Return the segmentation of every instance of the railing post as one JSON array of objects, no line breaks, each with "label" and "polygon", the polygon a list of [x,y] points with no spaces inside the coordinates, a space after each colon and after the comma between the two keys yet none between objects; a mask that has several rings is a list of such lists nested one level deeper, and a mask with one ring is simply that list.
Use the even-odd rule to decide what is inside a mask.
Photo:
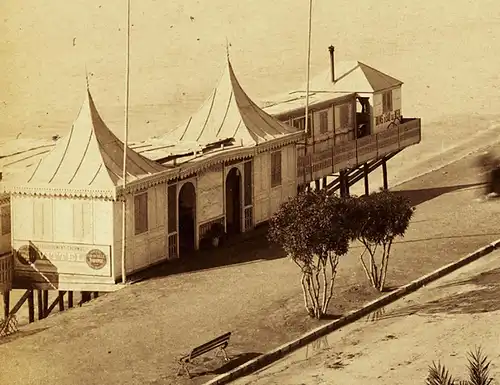
[{"label": "railing post", "polygon": [[387,168],[385,156],[384,157],[382,161],[383,180],[383,182],[384,190],[388,190],[388,183]]}]

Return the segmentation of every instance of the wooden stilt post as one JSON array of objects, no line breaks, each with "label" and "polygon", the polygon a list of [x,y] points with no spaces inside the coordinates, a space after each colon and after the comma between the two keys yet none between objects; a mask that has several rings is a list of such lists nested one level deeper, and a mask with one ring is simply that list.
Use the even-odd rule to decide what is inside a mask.
[{"label": "wooden stilt post", "polygon": [[315,180],[315,190],[318,191],[320,190],[320,180]]},{"label": "wooden stilt post", "polygon": [[48,296],[49,292],[48,290],[43,290],[43,318],[45,318],[48,316],[49,300]]},{"label": "wooden stilt post", "polygon": [[59,291],[58,295],[59,303],[59,311],[64,311],[64,291]]},{"label": "wooden stilt post", "polygon": [[42,290],[38,289],[37,292],[37,300],[38,314],[38,318],[39,320],[43,319],[43,301]]},{"label": "wooden stilt post", "polygon": [[3,292],[3,296],[4,314],[4,319],[6,320],[8,317],[10,313],[10,290],[5,290],[7,291]]},{"label": "wooden stilt post", "polygon": [[322,181],[322,188],[325,189],[327,185],[327,177],[324,177]]},{"label": "wooden stilt post", "polygon": [[340,196],[343,197],[345,196],[345,182],[344,171],[340,171],[339,174],[339,178],[340,192]]},{"label": "wooden stilt post", "polygon": [[369,195],[369,187],[368,170],[369,168],[367,163],[365,163],[363,168],[364,174],[364,179],[365,195]]},{"label": "wooden stilt post", "polygon": [[384,158],[382,162],[383,180],[384,191],[388,189],[388,183],[387,170],[386,159]]},{"label": "wooden stilt post", "polygon": [[73,291],[68,291],[68,308],[73,308]]},{"label": "wooden stilt post", "polygon": [[350,196],[349,176],[349,172],[347,171],[346,170],[344,178],[345,188],[345,196],[348,197]]},{"label": "wooden stilt post", "polygon": [[95,299],[99,297],[99,292],[95,292],[93,293],[94,299]]},{"label": "wooden stilt post", "polygon": [[35,318],[34,299],[34,292],[31,288],[29,291],[28,300],[28,307],[29,319],[29,323],[31,323],[35,322]]}]

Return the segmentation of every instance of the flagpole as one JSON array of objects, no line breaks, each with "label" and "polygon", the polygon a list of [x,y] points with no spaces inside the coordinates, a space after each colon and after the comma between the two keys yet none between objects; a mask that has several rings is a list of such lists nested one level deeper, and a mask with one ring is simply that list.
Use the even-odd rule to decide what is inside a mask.
[{"label": "flagpole", "polygon": [[[306,94],[305,117],[305,130],[306,136],[304,154],[306,157],[307,153],[307,145],[310,127],[309,126],[309,107],[310,73],[310,67],[311,45],[311,40],[312,18],[312,0],[309,0],[308,25],[308,33],[307,56],[306,83]],[[305,162],[304,163],[304,182],[305,184],[307,180]]]},{"label": "flagpole", "polygon": [[124,132],[123,168],[122,183],[123,183],[122,210],[122,250],[121,261],[122,283],[126,283],[126,216],[126,197],[125,193],[127,174],[127,155],[128,139],[129,117],[129,84],[130,78],[129,74],[130,62],[130,12],[131,0],[127,0],[127,20],[126,43],[126,70],[125,93],[125,109]]}]

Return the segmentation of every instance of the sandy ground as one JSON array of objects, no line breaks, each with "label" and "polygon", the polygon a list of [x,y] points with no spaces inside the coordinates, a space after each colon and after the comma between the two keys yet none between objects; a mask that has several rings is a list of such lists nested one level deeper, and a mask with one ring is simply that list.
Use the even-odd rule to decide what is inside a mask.
[{"label": "sandy ground", "polygon": [[350,325],[320,339],[314,343],[295,352],[271,366],[256,373],[232,382],[236,385],[252,384],[257,385],[268,385],[371,384],[397,385],[404,384],[424,384],[428,367],[434,361],[440,361],[456,376],[465,380],[467,374],[466,367],[468,351],[480,346],[492,362],[490,375],[498,381],[500,377],[500,332],[496,326],[500,320],[500,308],[498,302],[500,291],[500,252],[495,252],[370,315],[363,320]]},{"label": "sandy ground", "polygon": [[[24,328],[19,335],[0,344],[0,382],[15,385],[43,384],[52,381],[62,385],[127,384],[200,384],[217,374],[300,335],[318,324],[305,317],[296,267],[277,250],[264,244],[230,250],[226,266],[209,270],[166,276],[136,284],[111,295],[103,296],[80,308],[57,314]],[[470,165],[473,158],[469,157],[440,170],[399,186],[417,205],[417,212],[406,237],[395,244],[388,279],[389,287],[401,285],[462,256],[500,237],[497,224],[500,207],[499,201],[479,202],[474,201],[481,189],[477,175]],[[342,314],[373,298],[376,294],[369,289],[357,258],[360,248],[353,247],[351,253],[342,261],[337,278],[335,295],[329,311],[334,315]],[[234,331],[229,351],[232,361],[227,367],[207,356],[199,362],[200,366],[194,371],[197,376],[193,381],[174,376],[177,369],[176,359],[191,348],[227,330]],[[243,264],[240,258],[248,258]]]},{"label": "sandy ground", "polygon": [[[312,325],[299,323],[290,315],[301,314],[299,287],[289,283],[297,277],[295,267],[273,254],[274,250],[263,250],[253,258],[266,260],[204,272],[174,276],[141,284],[78,309],[27,327],[26,337],[0,345],[0,383],[39,384],[52,380],[61,384],[125,383],[178,383],[164,375],[172,370],[174,357],[208,337],[230,328],[256,334],[268,329],[267,338],[249,342],[245,335],[235,335],[232,346],[234,353],[260,353],[298,335]],[[391,185],[463,157],[498,136],[500,96],[496,83],[500,57],[495,51],[500,33],[500,5],[493,1],[420,2],[367,0],[359,7],[347,0],[314,2],[312,73],[328,65],[327,45],[336,44],[337,59],[359,59],[404,81],[403,114],[422,117],[424,141],[390,161]],[[258,102],[304,82],[305,66],[307,3],[298,9],[285,1],[265,2],[245,0],[232,5],[222,0],[207,1],[132,1],[131,140],[168,131],[195,110],[215,84],[223,66],[226,35],[232,44],[231,55],[238,77],[250,96]],[[120,136],[123,119],[125,15],[124,3],[114,0],[105,2],[76,0],[70,3],[0,0],[0,67],[5,76],[0,77],[0,153],[4,153],[34,144],[31,138],[48,140],[52,134],[64,135],[69,129],[82,102],[87,65],[94,97],[106,123]],[[453,260],[498,237],[497,218],[500,208],[496,203],[474,204],[476,176],[470,168],[470,159],[401,186],[433,200],[420,204],[418,214],[405,240],[398,245],[401,258],[440,256],[440,261]],[[345,295],[360,276],[354,259],[339,277],[339,298]],[[405,274],[394,265],[393,284],[404,283]]]}]

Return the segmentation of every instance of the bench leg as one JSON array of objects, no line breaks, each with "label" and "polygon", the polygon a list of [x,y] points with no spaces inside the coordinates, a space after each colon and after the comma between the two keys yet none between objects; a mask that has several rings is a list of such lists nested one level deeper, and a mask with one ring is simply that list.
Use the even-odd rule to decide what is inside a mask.
[{"label": "bench leg", "polygon": [[179,364],[179,368],[177,374],[178,377],[180,375],[182,370],[184,370],[187,374],[190,379],[191,377],[191,375],[187,366],[187,363],[181,362]]},{"label": "bench leg", "polygon": [[219,348],[221,349],[217,350],[216,354],[217,358],[221,352],[225,361],[229,361],[229,359],[226,352],[224,348]]}]

